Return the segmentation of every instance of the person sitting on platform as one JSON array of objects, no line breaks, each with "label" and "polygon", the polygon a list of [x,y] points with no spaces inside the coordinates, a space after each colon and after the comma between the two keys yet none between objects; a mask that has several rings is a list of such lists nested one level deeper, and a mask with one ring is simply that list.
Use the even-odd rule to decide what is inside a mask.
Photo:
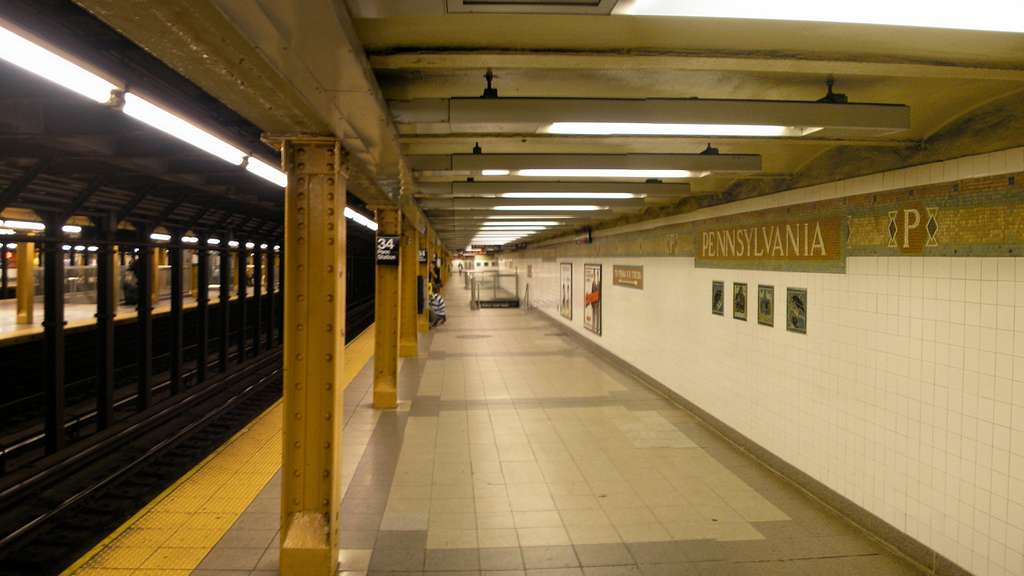
[{"label": "person sitting on platform", "polygon": [[436,284],[432,285],[432,293],[430,297],[429,307],[430,325],[432,328],[446,323],[446,304],[444,299],[440,294]]}]

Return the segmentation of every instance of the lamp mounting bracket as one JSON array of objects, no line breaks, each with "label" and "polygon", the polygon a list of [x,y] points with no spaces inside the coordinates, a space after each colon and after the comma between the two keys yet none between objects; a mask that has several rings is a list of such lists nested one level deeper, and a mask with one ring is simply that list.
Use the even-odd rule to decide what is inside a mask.
[{"label": "lamp mounting bracket", "polygon": [[821,98],[816,102],[825,103],[848,104],[848,98],[846,94],[838,93],[833,92],[833,89],[835,81],[834,77],[830,76],[826,79],[827,93],[824,97]]},{"label": "lamp mounting bracket", "polygon": [[484,76],[486,83],[486,88],[480,98],[498,98],[498,92],[497,88],[492,87],[492,82],[495,77],[492,70],[488,68]]}]

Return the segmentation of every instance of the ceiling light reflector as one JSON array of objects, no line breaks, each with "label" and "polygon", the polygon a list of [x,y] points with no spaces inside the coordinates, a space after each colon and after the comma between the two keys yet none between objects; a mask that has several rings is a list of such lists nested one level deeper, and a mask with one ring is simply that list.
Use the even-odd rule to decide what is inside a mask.
[{"label": "ceiling light reflector", "polygon": [[529,205],[511,206],[494,206],[491,210],[502,211],[598,211],[606,208],[594,205]]},{"label": "ceiling light reflector", "polygon": [[485,169],[480,173],[484,176],[505,176],[509,175],[510,171],[505,169]]},{"label": "ceiling light reflector", "polygon": [[1014,0],[977,0],[968,11],[949,3],[932,3],[927,10],[921,10],[921,6],[914,3],[895,3],[885,0],[864,0],[846,3],[809,3],[804,0],[775,0],[768,2],[757,0],[734,0],[727,2],[712,0],[620,0],[614,10],[615,14],[654,16],[680,16],[689,17],[831,22],[1006,32],[1024,32],[1024,6]]},{"label": "ceiling light reflector", "polygon": [[639,197],[635,194],[620,192],[593,192],[589,193],[583,192],[512,192],[500,194],[504,198],[533,199],[630,199]]},{"label": "ceiling light reflector", "polygon": [[696,172],[688,170],[676,170],[654,169],[650,170],[640,169],[524,169],[516,171],[517,175],[525,177],[568,178],[618,178],[669,179],[703,177],[709,172]]},{"label": "ceiling light reflector", "polygon": [[795,137],[804,136],[822,130],[822,127],[793,127],[770,125],[714,124],[635,123],[602,122],[554,122],[541,131],[553,134],[586,135],[659,135],[682,136],[740,136],[763,137]]},{"label": "ceiling light reflector", "polygon": [[248,157],[246,165],[246,170],[253,174],[277,185],[283,188],[287,186],[287,175],[282,171],[254,157]]},{"label": "ceiling light reflector", "polygon": [[241,166],[246,156],[241,150],[177,116],[130,92],[125,94],[125,102],[123,110],[126,114],[138,120],[237,166]]},{"label": "ceiling light reflector", "polygon": [[60,56],[0,26],[0,58],[12,64],[62,86],[96,102],[102,104],[107,103],[111,98],[112,91],[116,90],[117,86]]}]

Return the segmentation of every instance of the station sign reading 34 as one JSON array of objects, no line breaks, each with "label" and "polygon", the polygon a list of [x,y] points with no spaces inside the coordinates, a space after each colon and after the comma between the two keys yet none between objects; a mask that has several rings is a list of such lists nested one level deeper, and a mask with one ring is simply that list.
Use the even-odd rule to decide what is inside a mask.
[{"label": "station sign reading 34", "polygon": [[379,265],[398,265],[399,261],[399,252],[400,236],[376,236],[376,263]]}]

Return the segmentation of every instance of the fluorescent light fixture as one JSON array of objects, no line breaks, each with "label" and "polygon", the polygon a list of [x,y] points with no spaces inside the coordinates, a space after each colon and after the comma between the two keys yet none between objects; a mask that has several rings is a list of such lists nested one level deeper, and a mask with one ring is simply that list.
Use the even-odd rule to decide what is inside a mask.
[{"label": "fluorescent light fixture", "polygon": [[283,188],[287,186],[287,175],[282,171],[256,158],[250,156],[247,160],[246,165],[246,170],[253,174],[273,183]]},{"label": "fluorescent light fixture", "polygon": [[8,228],[0,228],[0,235],[12,235],[16,234],[16,231],[12,229]]},{"label": "fluorescent light fixture", "polygon": [[757,0],[733,0],[726,2],[714,0],[620,0],[613,12],[617,14],[655,16],[667,16],[831,22],[1006,32],[1024,32],[1024,5],[1016,0],[978,0],[970,5],[970,11],[951,3],[931,3],[925,11],[920,4],[911,2],[899,3],[883,0],[863,0],[847,3],[810,3],[805,0],[775,0],[768,2]]},{"label": "fluorescent light fixture", "polygon": [[682,136],[740,136],[763,137],[795,137],[804,136],[822,130],[822,127],[794,127],[771,125],[715,124],[642,123],[624,122],[555,122],[542,129],[542,132],[554,134],[583,135],[659,135]]},{"label": "fluorescent light fixture", "polygon": [[505,169],[485,169],[480,172],[484,176],[505,176],[509,175],[510,171]]},{"label": "fluorescent light fixture", "polygon": [[194,244],[199,242],[199,238],[198,237],[190,236],[182,236],[181,238],[181,242],[183,243],[190,244]]},{"label": "fluorescent light fixture", "polygon": [[40,222],[12,220],[5,220],[2,225],[6,227],[17,230],[25,230],[40,231],[45,230],[46,226]]},{"label": "fluorescent light fixture", "polygon": [[215,246],[220,245],[221,241],[220,239],[216,238],[210,238],[207,240],[207,244]]},{"label": "fluorescent light fixture", "polygon": [[579,192],[511,192],[500,194],[504,198],[533,199],[628,199],[637,198],[638,196],[632,193],[616,192],[597,192],[591,193]]},{"label": "fluorescent light fixture", "polygon": [[81,226],[73,225],[62,225],[62,232],[67,233],[76,234],[81,233],[82,229]]},{"label": "fluorescent light fixture", "polygon": [[65,251],[69,252],[72,251],[72,246],[70,245],[62,245],[62,250]]},{"label": "fluorescent light fixture", "polygon": [[9,243],[5,246],[9,249],[17,249],[17,243]]},{"label": "fluorescent light fixture", "polygon": [[260,249],[262,250],[266,250],[268,247],[268,245],[264,243],[260,244]]},{"label": "fluorescent light fixture", "polygon": [[552,221],[552,219],[572,219],[576,216],[562,215],[546,215],[492,215],[488,216],[488,222],[500,220],[517,220],[540,219],[546,219],[546,221],[538,222],[530,222],[551,225],[556,225],[561,223]]},{"label": "fluorescent light fixture", "polygon": [[538,231],[547,229],[547,226],[485,226],[479,230],[486,231]]},{"label": "fluorescent light fixture", "polygon": [[183,119],[130,92],[125,94],[124,113],[138,120],[237,166],[241,166],[246,157],[245,153],[228,143]]},{"label": "fluorescent light fixture", "polygon": [[117,89],[116,85],[56,54],[0,26],[0,58],[12,64],[62,86],[96,102],[102,104],[109,102],[113,91]]},{"label": "fluorescent light fixture", "polygon": [[525,169],[516,171],[516,175],[526,177],[569,178],[625,178],[666,179],[702,177],[708,175],[706,171],[698,172],[686,170],[654,169],[650,170],[640,169]]},{"label": "fluorescent light fixture", "polygon": [[100,249],[99,248],[98,246],[88,246],[87,251],[93,253],[91,252],[96,252]]},{"label": "fluorescent light fixture", "polygon": [[255,243],[251,242],[246,242],[245,244],[245,248],[247,249],[251,249],[255,248]]},{"label": "fluorescent light fixture", "polygon": [[275,252],[279,251],[280,250],[280,246],[278,245],[274,245],[273,248]]},{"label": "fluorescent light fixture", "polygon": [[521,206],[495,206],[490,209],[500,211],[592,211],[598,211],[606,208],[595,205],[523,205]]},{"label": "fluorescent light fixture", "polygon": [[236,248],[239,246],[239,242],[236,240],[229,240],[228,242],[228,246],[232,248]]},{"label": "fluorescent light fixture", "polygon": [[377,223],[364,216],[364,215],[348,207],[345,207],[344,212],[345,217],[350,219],[373,231],[377,231],[378,227]]},{"label": "fluorescent light fixture", "polygon": [[76,252],[83,252],[86,250],[86,246],[82,245],[77,245],[73,247]]},{"label": "fluorescent light fixture", "polygon": [[172,239],[171,235],[162,233],[154,233],[156,232],[150,234],[150,239],[156,241],[168,241]]},{"label": "fluorescent light fixture", "polygon": [[[531,226],[556,226],[562,223],[555,221],[533,220],[524,220],[520,221],[510,220],[503,220],[508,216],[493,216],[491,220],[486,221],[481,224],[484,226]],[[530,218],[525,216],[521,218]],[[512,217],[516,219],[520,217]]]}]

